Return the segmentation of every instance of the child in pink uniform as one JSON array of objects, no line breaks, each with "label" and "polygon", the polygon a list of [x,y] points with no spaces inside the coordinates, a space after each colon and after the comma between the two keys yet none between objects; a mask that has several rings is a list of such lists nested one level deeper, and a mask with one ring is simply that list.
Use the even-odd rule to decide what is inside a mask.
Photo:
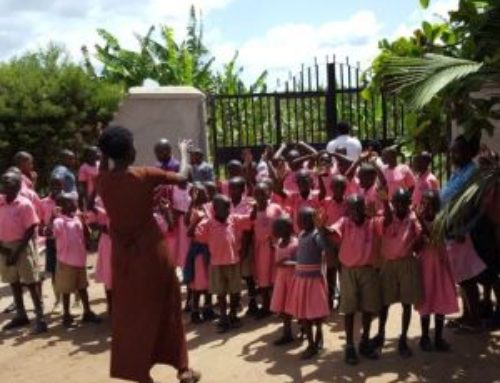
[{"label": "child in pink uniform", "polygon": [[95,228],[100,232],[98,247],[98,256],[95,271],[95,278],[96,282],[104,284],[108,309],[108,313],[111,314],[112,310],[112,298],[111,294],[112,288],[112,245],[111,238],[109,234],[109,218],[100,198],[97,198],[93,213],[90,216],[90,221],[93,221]]},{"label": "child in pink uniform", "polygon": [[271,315],[270,306],[272,288],[274,281],[275,267],[274,254],[274,250],[272,242],[273,229],[273,222],[285,213],[280,206],[269,202],[270,195],[270,191],[266,183],[260,183],[255,187],[254,194],[257,211],[254,223],[254,252],[255,278],[262,300],[262,306],[257,315],[258,320]]},{"label": "child in pink uniform", "polygon": [[45,238],[45,256],[46,260],[45,265],[45,272],[50,274],[56,299],[54,307],[58,306],[60,302],[60,294],[57,293],[55,289],[55,279],[57,259],[55,239],[51,234],[50,230],[47,230],[58,214],[57,210],[57,200],[63,190],[63,179],[53,176],[52,176],[49,184],[50,194],[41,200],[41,210],[42,212],[40,218],[41,223],[39,227],[39,234]]},{"label": "child in pink uniform", "polygon": [[[451,272],[446,253],[446,248],[444,243],[433,244],[430,237],[434,220],[440,209],[440,199],[439,192],[435,190],[428,190],[423,192],[422,199],[422,213],[419,218],[423,228],[424,233],[423,240],[423,246],[418,255],[422,271],[423,299],[417,307],[421,320],[422,335],[419,343],[422,351],[431,351],[434,349],[438,351],[449,351],[450,347],[443,337],[445,315],[453,314],[458,311],[458,304],[455,284]],[[434,348],[429,336],[430,315],[434,315],[435,327],[435,331]]]},{"label": "child in pink uniform", "polygon": [[[324,198],[322,207],[323,212],[326,216],[326,225],[330,226],[336,223],[341,218],[347,214],[347,205],[345,199],[345,195],[347,183],[347,179],[341,175],[336,175],[331,179],[330,188],[332,197]],[[337,277],[339,266],[337,256],[329,256],[326,258],[327,270],[327,276],[330,307],[333,309],[337,284]],[[320,188],[326,188],[323,182],[323,178],[320,178]]]},{"label": "child in pink uniform", "polygon": [[402,319],[402,330],[398,345],[398,352],[404,359],[409,357],[413,354],[407,343],[407,334],[410,323],[412,306],[419,304],[422,298],[421,274],[419,262],[415,257],[415,247],[420,238],[422,229],[415,213],[410,210],[411,202],[410,191],[400,188],[394,192],[392,199],[392,209],[387,210],[385,224],[380,233],[381,237],[381,254],[384,260],[380,271],[383,305],[379,320],[379,331],[374,340],[374,345],[378,348],[382,348],[385,340],[385,328],[390,304],[401,303],[403,308]]},{"label": "child in pink uniform", "polygon": [[61,209],[61,216],[56,218],[53,222],[51,229],[56,241],[58,263],[56,271],[56,289],[63,295],[63,307],[64,311],[63,324],[66,327],[70,327],[74,320],[70,312],[70,293],[78,292],[82,302],[84,311],[82,319],[83,323],[99,323],[100,319],[91,311],[87,289],[88,285],[86,267],[86,262],[87,256],[85,243],[88,236],[88,230],[81,217],[77,216],[77,201],[74,200],[74,194],[63,194],[59,195],[58,204]]},{"label": "child in pink uniform", "polygon": [[292,332],[292,317],[286,313],[286,308],[291,298],[291,291],[295,270],[295,258],[298,245],[298,239],[293,234],[293,222],[287,217],[282,216],[276,219],[273,224],[273,234],[277,241],[275,247],[276,274],[274,288],[270,307],[271,311],[281,316],[283,321],[283,333],[282,337],[275,341],[273,345],[280,346],[293,342],[294,338]]},{"label": "child in pink uniform", "polygon": [[174,186],[172,190],[172,202],[171,206],[174,218],[174,224],[176,228],[176,235],[175,248],[174,252],[177,266],[183,268],[185,264],[188,248],[187,228],[185,224],[185,216],[188,212],[191,201],[189,184],[187,182],[181,185]]},{"label": "child in pink uniform", "polygon": [[39,221],[34,208],[30,201],[20,195],[21,185],[21,172],[7,171],[1,178],[2,195],[0,195],[0,271],[2,282],[10,285],[13,294],[17,315],[2,328],[5,331],[29,325],[29,320],[24,306],[22,284],[26,285],[30,293],[36,313],[36,326],[33,333],[47,332],[47,326],[44,318],[41,298],[37,286],[40,279],[37,255],[32,245],[32,240]]},{"label": "child in pink uniform", "polygon": [[[316,355],[323,347],[322,322],[330,315],[330,308],[328,302],[328,289],[325,277],[323,273],[324,265],[324,253],[327,249],[327,243],[324,233],[324,228],[315,228],[315,221],[316,211],[309,207],[303,207],[299,213],[299,226],[302,231],[299,236],[296,257],[296,267],[289,300],[287,301],[286,312],[299,320],[308,339],[308,346],[302,355],[302,359],[308,359]],[[317,331],[313,335],[313,325]]]},{"label": "child in pink uniform", "polygon": [[[230,328],[238,327],[240,323],[237,313],[239,307],[241,287],[241,277],[240,258],[237,252],[236,231],[250,229],[252,225],[251,216],[230,215],[230,200],[222,195],[216,195],[213,200],[214,217],[193,223],[191,234],[196,241],[207,244],[210,252],[210,274],[209,278],[210,292],[217,295],[219,308],[221,317],[218,323],[218,332],[227,332]],[[229,316],[227,310],[227,295],[230,295],[230,305]]]},{"label": "child in pink uniform", "polygon": [[[255,280],[254,259],[253,232],[250,230],[237,230],[236,235],[237,251],[240,257],[241,275],[246,284],[249,299],[247,315],[253,316],[258,314],[259,310],[256,299],[257,293]],[[246,182],[243,177],[234,177],[229,180],[229,197],[231,201],[231,214],[244,215],[249,215],[253,209],[252,199],[244,195]]]},{"label": "child in pink uniform", "polygon": [[232,160],[227,163],[227,179],[219,182],[219,188],[221,193],[229,197],[229,183],[232,178],[240,177],[244,177],[244,171],[243,164],[238,160]]},{"label": "child in pink uniform", "polygon": [[[207,246],[198,242],[191,240],[185,267],[183,271],[184,277],[184,282],[188,284],[189,288],[192,293],[192,302],[191,323],[198,324],[214,319],[215,315],[212,308],[212,297],[209,291],[209,272],[210,254]],[[188,234],[194,231],[193,225],[208,217],[206,210],[204,207],[208,200],[206,189],[202,183],[194,183],[192,189],[192,204],[187,215],[189,218],[186,222],[188,229]],[[203,310],[200,310],[200,299],[203,294],[205,300]]]},{"label": "child in pink uniform", "polygon": [[422,197],[425,192],[429,190],[439,190],[439,182],[435,176],[430,170],[429,168],[432,161],[432,155],[427,152],[423,152],[418,155],[414,157],[413,165],[416,175],[416,182],[412,197],[413,206],[418,208],[421,204]]},{"label": "child in pink uniform", "polygon": [[356,365],[359,361],[354,343],[354,321],[356,312],[362,312],[362,336],[359,346],[359,353],[369,359],[376,359],[378,355],[369,338],[372,318],[380,311],[381,305],[380,283],[378,273],[374,266],[376,259],[375,253],[376,239],[379,234],[379,226],[386,223],[384,217],[370,217],[366,212],[364,198],[360,195],[352,195],[347,198],[348,206],[348,216],[340,219],[332,228],[335,240],[340,245],[339,252],[339,260],[342,266],[342,271],[340,277],[341,294],[340,305],[340,311],[345,314],[346,347],[345,352],[345,363],[352,365]]},{"label": "child in pink uniform", "polygon": [[406,189],[412,193],[415,186],[415,177],[410,167],[404,164],[398,164],[397,155],[397,149],[394,147],[388,147],[382,151],[382,160],[386,166],[383,171],[388,187],[389,195],[390,199],[398,188]]},{"label": "child in pink uniform", "polygon": [[95,189],[95,181],[97,177],[99,165],[98,161],[99,157],[99,153],[98,148],[94,146],[91,146],[86,148],[84,153],[83,164],[80,166],[78,174],[78,181],[80,185],[80,192],[79,192],[81,199],[84,203],[83,207],[86,207]]}]

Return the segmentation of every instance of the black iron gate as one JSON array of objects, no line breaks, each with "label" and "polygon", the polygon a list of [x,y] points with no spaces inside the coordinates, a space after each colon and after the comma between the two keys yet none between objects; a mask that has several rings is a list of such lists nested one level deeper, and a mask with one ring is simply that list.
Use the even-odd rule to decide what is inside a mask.
[{"label": "black iron gate", "polygon": [[217,170],[228,161],[240,157],[242,148],[250,148],[257,157],[265,145],[278,145],[282,142],[295,142],[302,140],[319,148],[324,148],[329,139],[337,135],[336,126],[339,121],[348,121],[353,127],[353,132],[365,145],[369,141],[377,141],[383,146],[393,143],[396,139],[405,135],[406,129],[404,108],[394,96],[389,96],[373,91],[367,87],[366,74],[362,73],[360,67],[350,65],[348,61],[341,63],[334,61],[321,66],[317,63],[311,67],[302,68],[298,76],[294,76],[284,83],[280,90],[274,92],[226,94],[209,95],[208,100],[211,152]]}]

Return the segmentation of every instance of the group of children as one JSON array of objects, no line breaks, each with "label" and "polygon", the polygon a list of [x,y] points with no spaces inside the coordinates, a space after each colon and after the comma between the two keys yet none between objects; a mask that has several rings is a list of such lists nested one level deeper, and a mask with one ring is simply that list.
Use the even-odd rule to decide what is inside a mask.
[{"label": "group of children", "polygon": [[[157,190],[155,218],[162,229],[174,263],[183,271],[183,280],[187,287],[186,309],[190,311],[193,325],[217,319],[217,330],[222,333],[240,326],[241,294],[245,283],[248,300],[248,315],[261,319],[277,313],[283,320],[283,334],[274,342],[277,346],[294,342],[293,319],[299,322],[300,336],[308,341],[301,358],[311,358],[323,348],[322,324],[336,306],[344,314],[346,337],[345,360],[348,364],[358,364],[358,353],[369,359],[377,359],[385,342],[385,329],[390,305],[402,303],[402,325],[398,348],[401,357],[412,356],[406,340],[413,306],[420,313],[422,333],[419,344],[423,351],[448,351],[450,347],[443,337],[444,317],[458,311],[453,259],[444,242],[434,240],[431,235],[433,222],[440,209],[439,183],[430,170],[433,156],[423,151],[412,160],[412,167],[399,163],[397,148],[386,148],[380,155],[371,151],[364,152],[356,161],[351,161],[341,149],[332,154],[317,151],[302,142],[292,148],[284,144],[275,152],[268,146],[257,164],[249,151],[226,165],[226,181],[210,180],[209,165],[203,162],[198,151],[192,151],[192,180],[182,185],[161,187]],[[37,248],[45,237],[46,269],[52,276],[56,294],[62,294],[64,309],[63,324],[68,327],[74,322],[70,312],[70,293],[78,293],[84,308],[83,321],[97,323],[100,319],[91,311],[87,291],[86,258],[89,239],[99,233],[96,280],[104,284],[111,314],[112,275],[109,224],[104,207],[95,192],[95,178],[98,172],[98,150],[89,147],[79,173],[79,196],[72,192],[61,172],[54,172],[50,180],[48,196],[41,200],[36,196],[32,157],[26,153],[17,154],[15,166],[3,173],[0,206],[0,269],[3,281],[11,285],[18,315],[3,328],[10,329],[29,324],[23,302],[23,285],[29,289],[35,308],[37,334],[48,330],[44,319]],[[170,171],[178,170],[169,142],[163,139],[154,147],[160,166]],[[362,333],[357,349],[354,340],[354,322],[357,312],[361,315]],[[371,322],[379,317],[378,334],[370,339]],[[431,315],[435,323],[434,342],[429,335]]]}]

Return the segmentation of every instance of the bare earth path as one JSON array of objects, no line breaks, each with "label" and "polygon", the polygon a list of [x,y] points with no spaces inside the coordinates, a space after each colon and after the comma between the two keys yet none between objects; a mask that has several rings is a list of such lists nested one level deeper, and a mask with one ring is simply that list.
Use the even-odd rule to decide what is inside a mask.
[{"label": "bare earth path", "polygon": [[[418,349],[419,319],[417,314],[413,315],[410,334],[411,344],[415,354],[410,360],[401,360],[395,350],[400,323],[399,309],[395,307],[391,310],[388,327],[388,344],[380,361],[363,360],[357,367],[348,367],[343,362],[343,335],[342,318],[335,313],[325,327],[325,350],[318,359],[302,363],[297,354],[303,349],[298,343],[288,348],[275,348],[270,344],[279,334],[279,321],[256,322],[252,319],[245,319],[243,328],[221,337],[210,324],[194,327],[187,323],[188,343],[192,365],[203,373],[203,382],[211,383],[316,382],[462,382],[473,383],[500,382],[500,332],[477,335],[454,335],[450,329],[446,332],[447,339],[452,343],[454,351],[447,355],[433,353],[425,354]],[[50,332],[44,336],[33,338],[24,330],[13,333],[0,333],[0,383],[106,383],[119,382],[108,377],[109,341],[109,323],[107,319],[100,325],[94,325],[65,330],[60,323],[60,314],[49,315]],[[95,310],[105,317],[105,304],[102,286],[91,283],[90,293]],[[154,368],[153,374],[158,382],[175,382],[175,372],[164,366]],[[4,309],[11,301],[8,287],[0,284],[0,310]],[[47,307],[52,307],[51,288],[46,281],[45,290]],[[0,327],[10,316],[0,313]]]}]

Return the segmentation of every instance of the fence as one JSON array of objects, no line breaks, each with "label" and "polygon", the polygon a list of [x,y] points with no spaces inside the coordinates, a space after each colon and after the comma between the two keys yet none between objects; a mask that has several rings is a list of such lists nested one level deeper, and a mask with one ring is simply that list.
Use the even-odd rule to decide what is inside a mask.
[{"label": "fence", "polygon": [[302,140],[318,148],[324,148],[326,143],[337,135],[336,126],[339,121],[348,121],[353,127],[353,133],[366,145],[376,140],[382,147],[391,144],[408,133],[404,107],[395,96],[390,96],[368,89],[366,77],[358,65],[354,66],[348,62],[338,62],[334,60],[323,65],[316,61],[312,67],[303,67],[298,75],[292,76],[277,91],[256,93],[242,92],[235,94],[214,94],[208,96],[209,130],[212,156],[218,173],[223,164],[234,158],[239,158],[242,148],[250,148],[256,157],[261,153],[265,145],[278,145],[282,142],[296,142]]}]

